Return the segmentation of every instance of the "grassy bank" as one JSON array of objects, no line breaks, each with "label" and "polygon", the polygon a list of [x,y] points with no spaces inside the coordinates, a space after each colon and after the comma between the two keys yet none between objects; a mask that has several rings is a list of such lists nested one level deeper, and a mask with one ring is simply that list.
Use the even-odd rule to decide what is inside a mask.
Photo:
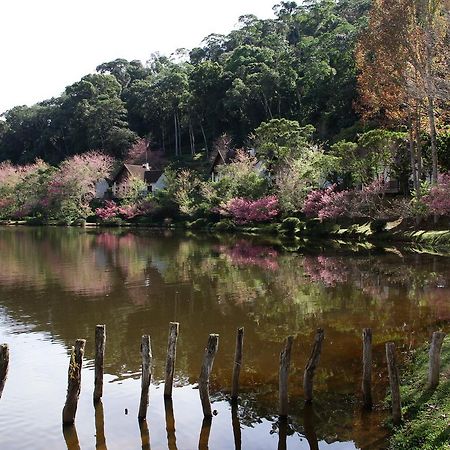
[{"label": "grassy bank", "polygon": [[419,349],[413,358],[407,371],[403,374],[401,390],[404,418],[404,424],[394,430],[390,443],[390,450],[411,450],[415,449],[430,450],[450,450],[450,336],[446,337],[442,349],[441,374],[441,381],[437,389],[433,391],[427,391],[425,384],[427,379],[428,363],[428,355],[427,348]]}]

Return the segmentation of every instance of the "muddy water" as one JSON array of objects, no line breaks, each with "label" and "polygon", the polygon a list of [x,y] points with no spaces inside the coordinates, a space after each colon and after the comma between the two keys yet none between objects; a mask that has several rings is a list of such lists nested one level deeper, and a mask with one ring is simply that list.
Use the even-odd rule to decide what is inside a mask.
[{"label": "muddy water", "polygon": [[[149,232],[107,231],[49,228],[0,228],[0,341],[9,343],[11,356],[10,371],[0,403],[0,449],[192,449],[197,448],[224,449],[356,449],[381,449],[386,445],[386,432],[381,423],[387,415],[381,403],[387,386],[383,343],[393,339],[404,354],[411,351],[428,339],[433,329],[450,329],[450,258],[395,249],[326,249],[289,253],[278,247],[243,238]],[[67,382],[68,351],[76,338],[87,338],[86,355],[76,427],[63,433],[60,420]],[[196,382],[209,332],[221,335],[211,381],[214,415],[212,424],[203,423]],[[361,377],[361,329],[370,326],[374,334],[374,395],[377,406],[373,413],[362,413],[358,400]],[[277,421],[278,355],[288,334],[295,336],[290,376],[290,420],[286,427]],[[151,334],[154,366],[147,423],[140,427],[136,417],[139,402],[140,336]],[[317,327],[325,328],[325,342],[315,382],[316,398],[312,408],[304,408],[301,379]],[[94,332],[96,323],[107,324],[104,400],[95,410],[92,404]],[[173,403],[163,402],[163,381],[169,321],[181,322]],[[244,362],[241,374],[242,394],[238,409],[228,403],[236,328],[245,327]]]}]

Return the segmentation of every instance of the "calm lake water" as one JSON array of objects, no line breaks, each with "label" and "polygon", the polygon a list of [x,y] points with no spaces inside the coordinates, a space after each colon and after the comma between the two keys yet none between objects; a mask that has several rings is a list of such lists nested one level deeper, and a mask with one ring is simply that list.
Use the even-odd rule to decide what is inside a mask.
[{"label": "calm lake water", "polygon": [[[0,228],[0,343],[9,343],[11,359],[9,374],[0,403],[0,446],[1,450],[30,449],[196,449],[279,449],[381,449],[386,445],[386,432],[381,423],[387,415],[382,403],[387,385],[383,343],[393,339],[404,354],[413,350],[438,329],[450,330],[450,258],[398,249],[336,248],[326,243],[325,248],[294,253],[250,239],[164,232],[43,228]],[[65,400],[69,351],[76,338],[87,338],[76,429],[63,434],[60,414]],[[209,332],[221,335],[211,380],[213,407],[217,412],[210,427],[202,426],[202,412],[196,384]],[[361,329],[371,326],[374,334],[374,395],[377,406],[372,414],[360,411],[361,357]],[[277,418],[278,367],[279,353],[288,334],[295,336],[290,375],[290,419],[288,427],[280,427]],[[140,429],[137,419],[140,391],[140,335],[151,334],[154,367],[147,424]],[[302,376],[316,328],[325,328],[324,346],[315,381],[315,400],[312,408],[303,407]],[[107,324],[104,401],[95,409],[92,403],[95,324]],[[173,403],[163,403],[163,383],[169,321],[180,321]],[[244,361],[241,375],[242,395],[238,409],[231,408],[227,397],[230,387],[236,328],[245,326]]]}]

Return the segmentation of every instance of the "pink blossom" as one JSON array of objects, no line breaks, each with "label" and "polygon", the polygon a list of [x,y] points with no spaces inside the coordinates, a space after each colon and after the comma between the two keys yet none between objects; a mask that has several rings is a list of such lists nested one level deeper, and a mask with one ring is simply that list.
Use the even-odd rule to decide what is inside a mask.
[{"label": "pink blossom", "polygon": [[433,214],[440,215],[450,215],[450,172],[439,176],[437,185],[433,186],[428,194],[423,197],[423,200]]},{"label": "pink blossom", "polygon": [[254,222],[265,222],[275,217],[279,214],[278,201],[277,196],[268,196],[256,200],[252,200],[240,198],[234,198],[225,203],[220,204],[220,213],[226,216],[230,216],[237,224],[244,224]]},{"label": "pink blossom", "polygon": [[117,204],[113,201],[105,201],[105,206],[101,208],[97,208],[95,211],[96,215],[102,220],[107,220],[117,216],[119,212],[119,208]]}]

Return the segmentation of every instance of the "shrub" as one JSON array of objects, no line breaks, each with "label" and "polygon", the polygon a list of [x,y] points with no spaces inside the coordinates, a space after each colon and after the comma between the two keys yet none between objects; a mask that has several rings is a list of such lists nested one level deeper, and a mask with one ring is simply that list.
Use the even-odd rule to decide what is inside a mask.
[{"label": "shrub", "polygon": [[299,219],[295,217],[288,217],[283,220],[281,226],[281,230],[282,230],[288,234],[294,234],[300,231],[304,228],[304,223]]},{"label": "shrub", "polygon": [[385,231],[386,227],[387,221],[382,219],[377,219],[370,222],[370,228],[373,233],[380,233],[384,231]]},{"label": "shrub", "polygon": [[223,220],[219,222],[218,222],[213,225],[213,229],[216,231],[234,231],[236,227],[235,226],[233,222],[229,220]]},{"label": "shrub", "polygon": [[279,214],[278,203],[278,199],[274,196],[267,196],[254,201],[241,198],[235,198],[225,203],[222,203],[220,209],[221,214],[231,217],[237,224],[245,224],[253,222],[265,222],[271,220]]},{"label": "shrub", "polygon": [[432,214],[439,215],[450,215],[450,172],[439,176],[437,185],[431,187],[430,192],[426,195],[422,199],[424,203],[429,209]]}]

